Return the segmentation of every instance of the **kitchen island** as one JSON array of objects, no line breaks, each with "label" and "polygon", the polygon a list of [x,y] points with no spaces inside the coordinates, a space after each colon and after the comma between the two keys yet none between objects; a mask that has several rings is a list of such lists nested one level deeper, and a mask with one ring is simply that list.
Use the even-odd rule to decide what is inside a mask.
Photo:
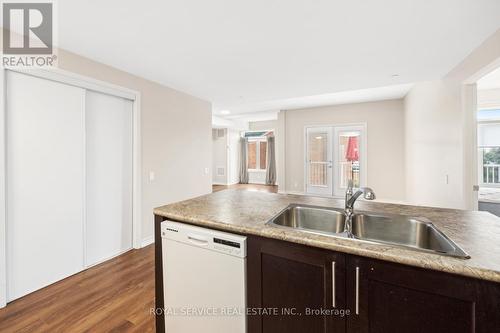
[{"label": "kitchen island", "polygon": [[[344,201],[326,198],[253,192],[249,191],[227,190],[185,201],[155,208],[155,228],[157,284],[156,294],[158,307],[163,307],[163,293],[161,279],[162,266],[160,224],[166,219],[248,236],[248,277],[254,275],[254,279],[248,279],[248,306],[262,305],[263,298],[273,295],[262,295],[261,285],[267,281],[265,276],[267,259],[274,266],[281,264],[291,271],[298,269],[306,274],[308,266],[294,266],[294,261],[305,264],[303,259],[290,257],[289,253],[303,253],[316,268],[325,261],[324,267],[320,271],[311,270],[307,276],[317,275],[324,285],[324,298],[321,302],[328,304],[336,303],[335,307],[356,308],[357,315],[361,320],[326,320],[321,329],[347,327],[347,331],[367,331],[367,327],[375,327],[373,319],[368,316],[376,314],[374,301],[382,295],[387,301],[392,296],[427,303],[425,307],[440,312],[436,306],[445,307],[452,313],[450,317],[440,321],[438,316],[434,321],[434,328],[447,327],[447,323],[453,322],[465,331],[475,330],[484,331],[499,323],[500,273],[500,219],[488,213],[370,202],[357,202],[355,210],[383,214],[397,214],[428,219],[440,230],[470,255],[470,259],[465,259],[412,250],[398,246],[312,233],[290,228],[277,228],[266,223],[290,204],[302,204],[326,207],[344,208]],[[274,327],[272,320],[263,325],[267,318],[249,318],[249,332],[263,332],[262,327]],[[332,287],[326,282],[332,280],[333,267],[328,263],[333,260],[336,264],[337,277],[333,277],[337,284],[344,286],[332,296]],[[378,318],[377,324],[383,329],[385,324],[396,325],[394,319],[377,314]],[[351,302],[348,294],[362,286],[362,292],[356,291],[356,304]],[[389,307],[386,311],[394,311],[403,305],[395,298],[395,307]],[[351,286],[351,274],[356,274],[356,286]],[[496,311],[496,318],[486,318],[491,311]],[[421,310],[421,306],[413,304],[412,312]],[[422,280],[415,285],[411,285],[411,279]],[[400,284],[395,290],[387,286]],[[400,319],[410,323],[412,318]],[[275,261],[281,254],[282,261]],[[433,297],[423,298],[424,293]],[[454,297],[460,302],[449,301]],[[397,317],[405,314],[392,313]],[[279,285],[269,285],[275,289]],[[416,295],[415,290],[423,292]],[[275,255],[271,258],[266,253]]]}]

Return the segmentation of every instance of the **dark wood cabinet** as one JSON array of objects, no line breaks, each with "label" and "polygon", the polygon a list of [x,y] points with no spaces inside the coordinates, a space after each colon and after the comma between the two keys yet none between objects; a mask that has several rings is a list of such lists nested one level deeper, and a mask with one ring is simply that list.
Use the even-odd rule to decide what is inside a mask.
[{"label": "dark wood cabinet", "polygon": [[391,333],[408,332],[500,332],[500,289],[498,284],[467,278],[451,274],[422,269],[398,264],[353,256],[346,256],[346,273],[347,307],[352,309],[353,314],[347,318],[347,332]]},{"label": "dark wood cabinet", "polygon": [[[335,333],[340,332],[401,333],[423,332],[427,333],[468,332],[487,333],[500,332],[500,284],[447,273],[345,254],[288,242],[248,235],[247,244],[247,325],[249,333]],[[160,223],[164,218],[156,216],[156,305],[157,309],[163,309],[163,295]],[[164,318],[161,310],[156,317],[156,332],[164,332]]]},{"label": "dark wood cabinet", "polygon": [[[279,313],[251,313],[248,317],[248,329],[249,333],[310,332],[410,333],[415,332],[435,333],[448,332],[500,332],[500,284],[450,274],[314,248],[281,241],[251,236],[248,240],[247,274],[248,302],[249,309],[277,308]],[[349,311],[349,315],[341,316],[332,312],[306,315],[307,309]],[[300,315],[282,314],[282,309],[295,309]],[[333,294],[335,294],[335,307],[333,307]]]},{"label": "dark wood cabinet", "polygon": [[249,309],[248,322],[248,331],[255,333],[295,333],[324,333],[345,332],[345,321],[341,314],[345,307],[345,256],[337,253],[320,249],[274,240],[255,237],[248,237],[247,275],[248,305]]}]

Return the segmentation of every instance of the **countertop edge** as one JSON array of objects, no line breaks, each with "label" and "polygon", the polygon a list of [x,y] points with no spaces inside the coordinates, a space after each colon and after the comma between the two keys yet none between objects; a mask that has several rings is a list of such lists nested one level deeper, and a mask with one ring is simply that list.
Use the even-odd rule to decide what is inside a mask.
[{"label": "countertop edge", "polygon": [[[219,230],[224,231],[275,239],[344,253],[354,255],[421,268],[443,272],[496,283],[500,283],[500,272],[477,267],[468,267],[464,266],[460,267],[444,264],[439,260],[434,261],[430,260],[427,264],[423,264],[421,260],[411,258],[411,250],[402,249],[398,247],[384,244],[383,246],[396,248],[400,252],[407,252],[409,256],[404,256],[383,252],[378,252],[361,248],[355,245],[356,242],[367,242],[359,240],[352,240],[353,246],[346,247],[334,242],[336,236],[323,236],[324,240],[301,238],[297,235],[308,232],[298,230],[294,230],[295,235],[285,230],[278,232],[281,229],[273,228],[272,232],[267,232],[267,228],[263,229],[259,227],[254,228],[235,225],[231,225],[226,223],[202,219],[190,218],[183,215],[179,215],[165,212],[163,207],[154,208],[154,214],[169,219],[195,225],[202,227],[212,227]],[[439,259],[441,256],[437,254],[428,254]],[[460,260],[468,260],[466,259],[457,259]]]}]

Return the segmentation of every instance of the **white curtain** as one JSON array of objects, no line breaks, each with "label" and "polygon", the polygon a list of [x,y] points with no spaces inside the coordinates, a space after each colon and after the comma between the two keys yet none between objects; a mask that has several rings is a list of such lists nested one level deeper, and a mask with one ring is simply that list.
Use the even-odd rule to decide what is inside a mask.
[{"label": "white curtain", "polygon": [[246,138],[241,138],[240,141],[240,156],[239,160],[240,162],[239,175],[239,179],[240,183],[244,184],[248,184],[249,179],[248,170],[248,154],[247,150],[248,144],[248,139]]},{"label": "white curtain", "polygon": [[276,181],[276,171],[275,148],[275,137],[271,135],[267,137],[267,147],[266,170],[266,184],[269,185],[275,185]]}]

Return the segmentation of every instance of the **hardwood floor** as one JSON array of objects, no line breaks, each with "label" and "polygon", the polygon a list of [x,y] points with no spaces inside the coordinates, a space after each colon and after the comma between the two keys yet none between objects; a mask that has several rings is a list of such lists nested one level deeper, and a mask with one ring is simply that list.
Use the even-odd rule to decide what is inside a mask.
[{"label": "hardwood floor", "polygon": [[86,332],[154,332],[155,326],[155,319],[149,310],[154,307],[154,246],[150,245],[142,249],[130,251],[111,260],[65,279],[10,303],[4,308],[0,310],[0,332],[48,332],[52,333],[59,332],[69,333]]},{"label": "hardwood floor", "polygon": [[[129,251],[122,255],[11,302],[4,308],[0,310],[0,332],[24,332],[28,333],[43,332],[55,333],[60,332],[68,333],[89,332],[155,332],[155,317],[151,314],[151,310],[154,306],[154,245],[142,249]],[[272,186],[253,184],[237,184],[229,186],[213,186],[214,192],[230,188],[254,191],[270,192],[277,193],[277,186]]]},{"label": "hardwood floor", "polygon": [[255,184],[235,184],[233,185],[213,185],[212,188],[213,192],[215,192],[227,189],[236,189],[254,191],[266,192],[273,193],[277,193],[278,191],[278,186],[265,185]]}]

